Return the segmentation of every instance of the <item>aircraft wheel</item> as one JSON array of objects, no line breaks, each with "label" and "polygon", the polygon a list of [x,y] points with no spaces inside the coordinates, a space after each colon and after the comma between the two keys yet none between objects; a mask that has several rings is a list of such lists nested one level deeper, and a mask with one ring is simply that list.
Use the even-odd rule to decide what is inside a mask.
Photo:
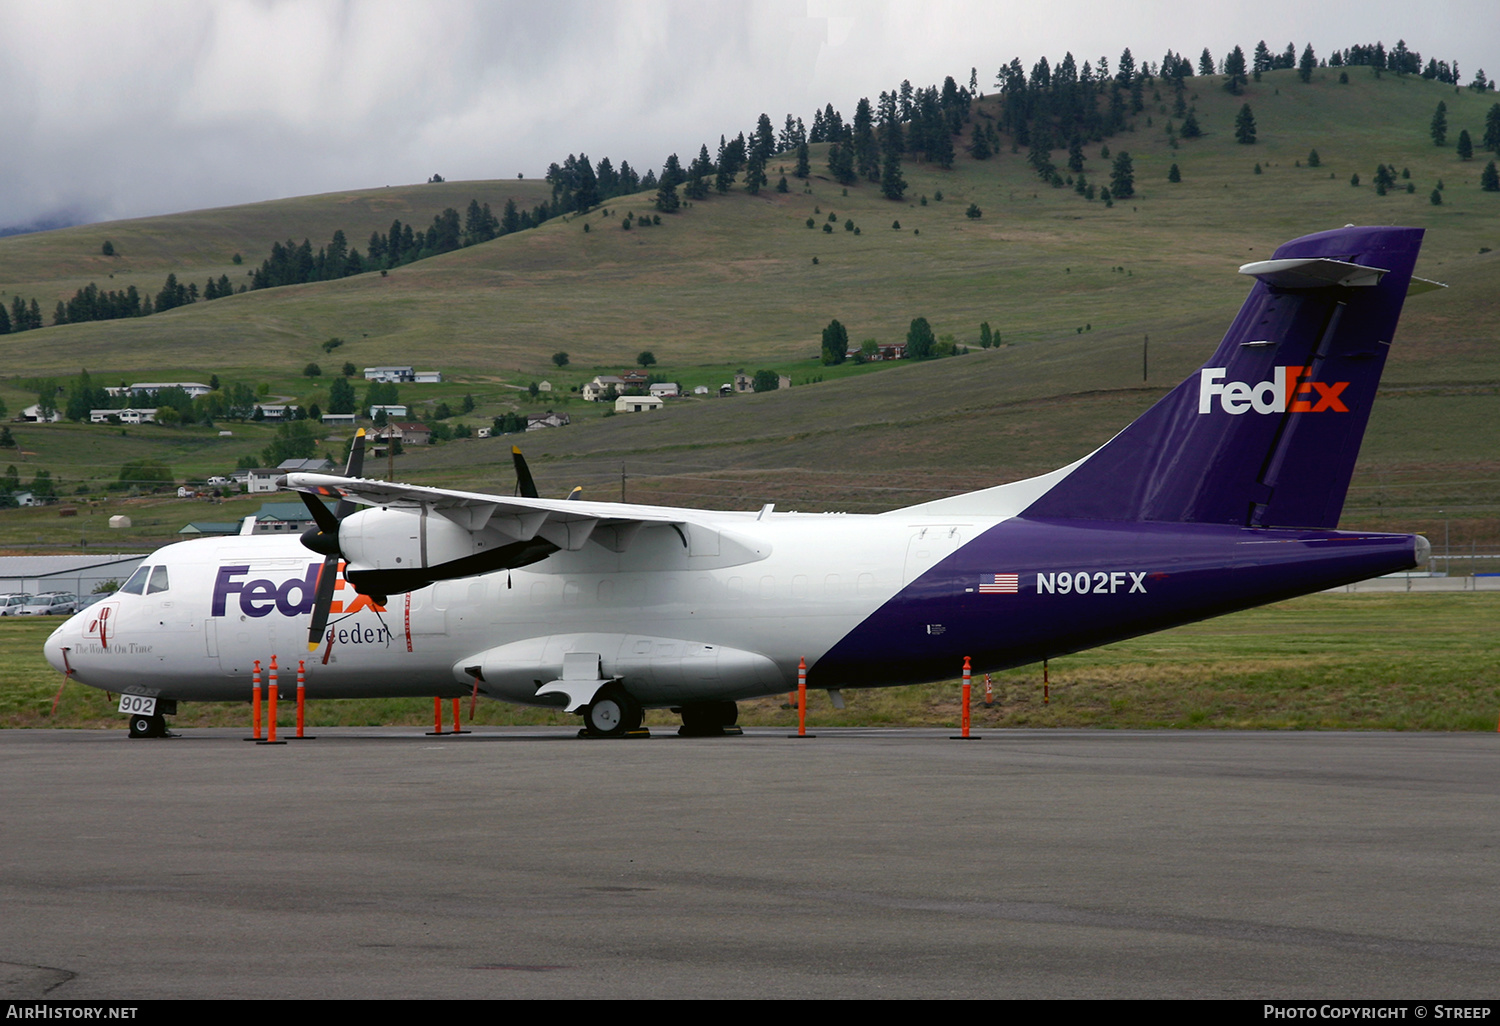
[{"label": "aircraft wheel", "polygon": [[164,717],[159,714],[151,715],[136,715],[131,717],[129,723],[129,736],[133,738],[154,738],[165,737],[167,733]]},{"label": "aircraft wheel", "polygon": [[735,725],[737,721],[737,704],[731,701],[720,701],[691,704],[682,707],[681,712],[684,727],[689,734],[717,734],[727,727]]},{"label": "aircraft wheel", "polygon": [[639,703],[621,688],[609,684],[599,692],[594,701],[584,711],[585,726],[589,734],[598,737],[619,737],[639,727],[643,718],[643,711]]}]

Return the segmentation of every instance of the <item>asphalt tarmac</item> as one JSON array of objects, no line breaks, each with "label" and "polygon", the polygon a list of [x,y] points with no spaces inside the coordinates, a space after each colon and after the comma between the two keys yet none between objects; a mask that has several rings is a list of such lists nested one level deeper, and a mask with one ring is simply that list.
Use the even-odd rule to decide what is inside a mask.
[{"label": "asphalt tarmac", "polygon": [[324,729],[319,739],[268,749],[239,741],[239,731],[193,730],[174,740],[128,740],[123,731],[0,731],[0,996],[26,999],[255,998],[1015,997],[1496,998],[1500,985],[1500,734],[994,731],[967,743],[930,730],[824,730],[808,741],[761,729],[736,738],[582,741],[554,728],[516,728],[438,739],[407,729]]}]

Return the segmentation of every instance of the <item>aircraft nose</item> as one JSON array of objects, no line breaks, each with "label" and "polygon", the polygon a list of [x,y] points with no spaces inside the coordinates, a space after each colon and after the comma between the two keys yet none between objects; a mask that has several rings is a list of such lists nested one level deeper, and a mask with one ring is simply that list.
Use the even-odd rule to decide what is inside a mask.
[{"label": "aircraft nose", "polygon": [[66,673],[72,671],[66,653],[76,650],[81,633],[78,623],[81,614],[75,614],[54,630],[44,644],[44,655],[48,663],[59,672]]}]

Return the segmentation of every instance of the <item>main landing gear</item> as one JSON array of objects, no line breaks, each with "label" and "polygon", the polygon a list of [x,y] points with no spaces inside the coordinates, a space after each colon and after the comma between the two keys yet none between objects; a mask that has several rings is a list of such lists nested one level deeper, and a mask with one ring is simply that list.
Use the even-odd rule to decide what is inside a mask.
[{"label": "main landing gear", "polygon": [[679,710],[684,724],[679,730],[679,736],[707,737],[743,733],[737,726],[737,704],[731,700],[684,705]]},{"label": "main landing gear", "polygon": [[644,712],[642,706],[626,690],[613,682],[602,687],[590,705],[583,710],[584,732],[587,736],[599,738],[613,738],[622,737],[640,728],[643,720]]}]

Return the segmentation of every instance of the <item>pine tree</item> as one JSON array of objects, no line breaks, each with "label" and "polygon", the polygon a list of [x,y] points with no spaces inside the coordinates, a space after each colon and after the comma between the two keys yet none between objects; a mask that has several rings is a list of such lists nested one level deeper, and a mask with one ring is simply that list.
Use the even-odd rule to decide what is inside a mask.
[{"label": "pine tree", "polygon": [[822,332],[822,364],[827,365],[834,365],[842,363],[846,358],[849,342],[846,328],[835,318]]},{"label": "pine tree", "polygon": [[1307,165],[1311,168],[1316,168],[1321,166],[1321,161],[1317,149],[1311,150],[1307,159]]},{"label": "pine tree", "polygon": [[1461,131],[1458,140],[1456,150],[1458,157],[1462,160],[1467,161],[1473,158],[1473,146],[1469,132],[1466,129]]},{"label": "pine tree", "polygon": [[1235,134],[1237,142],[1248,145],[1256,143],[1256,124],[1249,104],[1244,104],[1236,117],[1235,126]]},{"label": "pine tree", "polygon": [[1500,172],[1497,172],[1496,161],[1490,161],[1481,175],[1481,187],[1483,191],[1492,192],[1500,192]]},{"label": "pine tree", "polygon": [[1127,199],[1134,195],[1133,178],[1133,164],[1127,151],[1121,151],[1114,160],[1111,173],[1111,194],[1114,199]]},{"label": "pine tree", "polygon": [[907,337],[906,359],[925,360],[932,357],[936,343],[936,339],[929,323],[924,317],[918,317],[911,322]]},{"label": "pine tree", "polygon": [[1168,177],[1168,181],[1172,183],[1181,183],[1181,176],[1179,166],[1174,162],[1170,167]]},{"label": "pine tree", "polygon": [[1310,43],[1308,43],[1303,50],[1298,66],[1299,76],[1304,83],[1309,82],[1313,71],[1317,66],[1317,61]]},{"label": "pine tree", "polygon": [[758,195],[760,189],[766,185],[768,180],[765,170],[765,162],[758,150],[750,156],[746,170],[745,183],[745,189],[752,195]]},{"label": "pine tree", "polygon": [[1485,131],[1482,141],[1483,149],[1493,152],[1500,152],[1500,102],[1492,105],[1486,116]]},{"label": "pine tree", "polygon": [[1435,146],[1445,146],[1447,129],[1446,104],[1440,101],[1433,115],[1430,125],[1430,134]]},{"label": "pine tree", "polygon": [[899,154],[895,149],[887,148],[884,154],[882,170],[881,185],[882,194],[888,199],[899,201],[903,197],[906,183],[902,174]]}]

